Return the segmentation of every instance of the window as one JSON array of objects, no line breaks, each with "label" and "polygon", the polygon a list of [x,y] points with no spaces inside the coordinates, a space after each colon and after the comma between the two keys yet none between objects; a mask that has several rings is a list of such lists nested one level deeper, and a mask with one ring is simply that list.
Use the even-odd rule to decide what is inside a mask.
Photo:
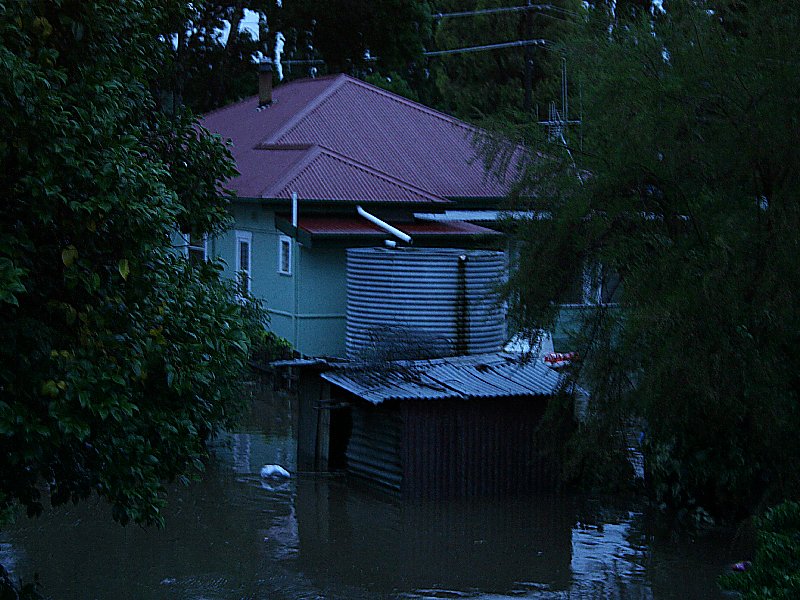
[{"label": "window", "polygon": [[618,301],[621,288],[619,274],[606,266],[596,263],[585,265],[581,272],[577,274],[564,299],[564,304],[574,305],[610,304]]},{"label": "window", "polygon": [[620,274],[609,268],[603,267],[602,269],[601,296],[600,301],[605,304],[609,304],[618,302],[622,291],[621,280]]},{"label": "window", "polygon": [[207,239],[206,235],[199,235],[192,233],[185,235],[187,246],[187,255],[191,264],[198,264],[207,261]]},{"label": "window", "polygon": [[244,231],[235,231],[236,242],[235,253],[235,267],[240,291],[243,295],[250,292],[252,279],[251,272],[251,251],[252,233]]},{"label": "window", "polygon": [[291,275],[292,271],[292,241],[290,237],[281,234],[278,241],[278,273],[287,275]]}]

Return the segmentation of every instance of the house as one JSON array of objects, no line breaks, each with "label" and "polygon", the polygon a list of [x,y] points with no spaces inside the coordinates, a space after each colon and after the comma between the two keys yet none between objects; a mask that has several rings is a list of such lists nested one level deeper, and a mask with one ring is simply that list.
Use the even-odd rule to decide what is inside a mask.
[{"label": "house", "polygon": [[229,141],[240,174],[226,184],[239,196],[232,208],[235,228],[221,238],[194,241],[191,248],[205,257],[221,257],[227,264],[225,275],[239,280],[254,296],[262,299],[271,318],[271,330],[290,341],[305,356],[345,356],[346,303],[346,249],[385,245],[458,248],[504,248],[504,238],[495,229],[475,222],[487,218],[475,208],[494,207],[508,193],[508,183],[486,170],[474,143],[481,131],[452,117],[346,75],[297,80],[272,89],[271,72],[260,73],[261,94],[205,115],[201,125]]},{"label": "house", "polygon": [[234,229],[217,239],[191,241],[189,250],[227,262],[225,273],[265,303],[274,332],[290,341],[305,358],[285,364],[300,371],[298,386],[298,470],[346,470],[409,499],[512,494],[547,488],[551,469],[534,441],[549,399],[561,392],[561,377],[540,361],[526,362],[501,350],[507,339],[505,309],[493,293],[509,267],[505,236],[494,228],[499,203],[510,192],[506,177],[487,171],[475,143],[485,133],[450,116],[345,75],[299,80],[273,88],[270,72],[260,73],[260,94],[206,115],[201,125],[229,141],[240,174],[226,184],[239,196],[232,205]]}]

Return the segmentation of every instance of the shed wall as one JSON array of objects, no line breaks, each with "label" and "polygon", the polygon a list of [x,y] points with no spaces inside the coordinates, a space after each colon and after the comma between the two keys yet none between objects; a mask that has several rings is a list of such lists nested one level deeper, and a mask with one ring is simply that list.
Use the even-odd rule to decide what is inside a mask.
[{"label": "shed wall", "polygon": [[401,405],[404,427],[402,454],[403,474],[403,497],[411,499],[437,499],[470,496],[503,496],[549,489],[552,485],[551,477],[541,457],[535,434],[548,401],[544,396],[507,399],[427,401],[406,402]]},{"label": "shed wall", "polygon": [[374,406],[359,402],[352,407],[352,429],[346,452],[347,471],[370,480],[399,494],[402,490],[403,470],[401,460],[403,425],[402,416],[397,407],[389,405]]}]

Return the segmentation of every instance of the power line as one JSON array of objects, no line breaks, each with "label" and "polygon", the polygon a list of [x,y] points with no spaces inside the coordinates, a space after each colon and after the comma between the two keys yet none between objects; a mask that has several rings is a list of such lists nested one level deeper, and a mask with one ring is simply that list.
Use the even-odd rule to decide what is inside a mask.
[{"label": "power line", "polygon": [[439,19],[461,17],[511,12],[517,12],[535,10],[541,11],[550,10],[573,16],[578,16],[578,13],[550,4],[530,4],[532,5],[509,7],[500,7],[470,11],[466,11],[447,13],[438,13],[431,15],[435,19]]},{"label": "power line", "polygon": [[424,56],[436,56],[460,53],[464,53],[475,52],[498,49],[513,47],[536,46],[543,46],[553,43],[548,40],[542,39],[534,39],[530,40],[522,40],[486,45],[468,47],[456,49],[424,52]]}]

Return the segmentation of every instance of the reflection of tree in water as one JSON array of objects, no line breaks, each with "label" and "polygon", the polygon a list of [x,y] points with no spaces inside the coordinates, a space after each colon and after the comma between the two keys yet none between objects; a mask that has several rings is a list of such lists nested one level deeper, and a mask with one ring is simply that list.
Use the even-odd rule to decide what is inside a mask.
[{"label": "reflection of tree in water", "polygon": [[631,540],[631,527],[628,521],[623,521],[592,525],[580,524],[574,529],[572,537],[573,555],[572,559],[573,583],[571,597],[589,598],[649,600],[654,597],[649,583],[646,579],[647,548]]},{"label": "reflection of tree in water", "polygon": [[233,471],[238,474],[249,474],[251,470],[250,462],[251,438],[249,434],[238,433],[232,435]]}]

